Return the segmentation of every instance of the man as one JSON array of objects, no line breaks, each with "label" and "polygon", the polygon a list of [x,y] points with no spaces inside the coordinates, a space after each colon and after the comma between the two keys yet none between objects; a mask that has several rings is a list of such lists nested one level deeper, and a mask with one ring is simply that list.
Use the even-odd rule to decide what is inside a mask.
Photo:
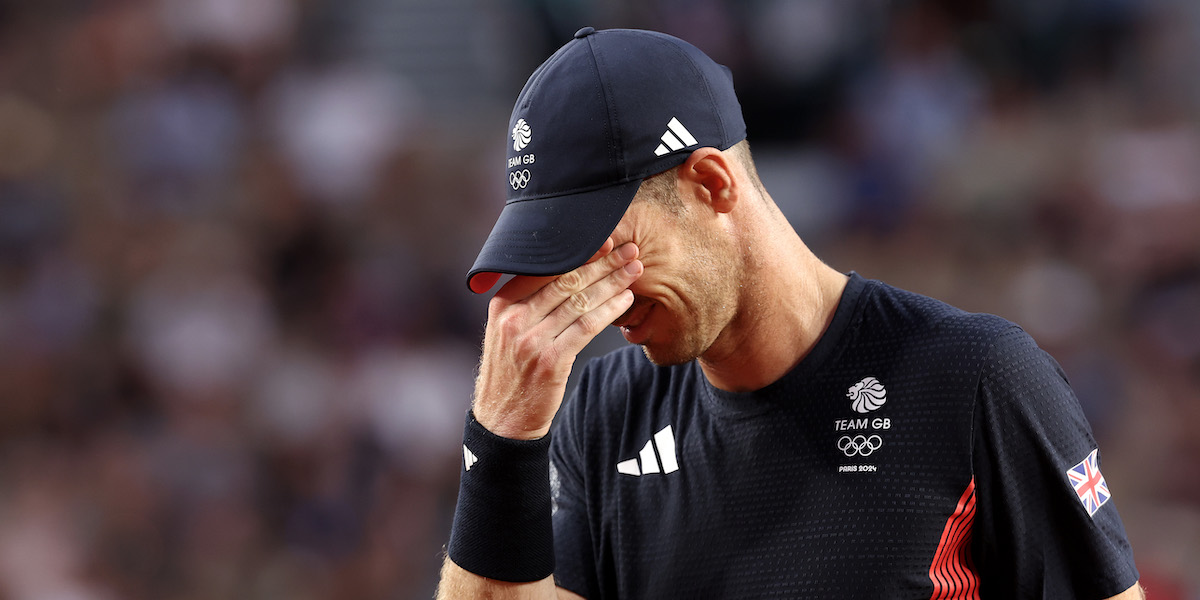
[{"label": "man", "polygon": [[[467,279],[472,291],[483,293],[504,273],[516,274],[491,300],[473,407],[466,424],[461,489],[439,593],[443,598],[1141,598],[1129,544],[1104,480],[1089,427],[1057,364],[1015,325],[990,315],[978,315],[825,266],[808,250],[772,201],[756,175],[730,73],[684,41],[653,32],[585,28],[534,72],[513,109],[508,201]],[[571,401],[561,404],[576,354],[610,322],[634,345],[587,364]]]}]

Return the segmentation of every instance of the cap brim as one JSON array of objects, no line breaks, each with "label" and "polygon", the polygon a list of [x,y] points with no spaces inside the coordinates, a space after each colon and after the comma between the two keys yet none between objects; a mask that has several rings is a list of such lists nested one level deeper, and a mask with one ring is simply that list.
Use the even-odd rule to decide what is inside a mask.
[{"label": "cap brim", "polygon": [[483,293],[489,290],[503,274],[542,276],[552,276],[568,272],[584,264],[605,242],[620,221],[640,186],[640,179],[595,190],[550,198],[524,200],[510,203],[505,206],[467,276],[467,285],[472,292]]}]

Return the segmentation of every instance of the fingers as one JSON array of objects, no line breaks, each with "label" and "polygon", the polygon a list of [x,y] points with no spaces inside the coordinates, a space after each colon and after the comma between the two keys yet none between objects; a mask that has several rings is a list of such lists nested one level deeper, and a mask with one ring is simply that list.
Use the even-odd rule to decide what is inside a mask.
[{"label": "fingers", "polygon": [[[634,293],[626,287],[622,289],[615,295],[610,297],[594,309],[578,316],[557,336],[556,341],[567,354],[576,355],[607,326],[619,317],[633,305],[634,299]],[[639,276],[641,271],[641,265],[639,261],[634,261],[629,265],[636,265]]]},{"label": "fingers", "polygon": [[[575,307],[572,319],[594,308],[632,283],[637,277],[623,272],[622,268],[634,261],[638,254],[638,247],[632,243],[626,243],[601,258],[560,276],[529,297],[527,301],[532,312],[539,317],[549,315],[565,304]],[[618,288],[613,286],[591,287],[596,283],[615,274],[617,280],[625,280]],[[567,323],[560,324],[564,329]]]},{"label": "fingers", "polygon": [[[537,325],[543,336],[560,339],[565,332],[568,336],[560,340],[571,354],[576,353],[608,324],[621,315],[632,303],[632,293],[628,293],[628,303],[625,299],[629,286],[640,277],[643,271],[643,265],[639,260],[633,259],[623,265],[618,262],[616,268],[588,286],[566,297]],[[551,284],[538,293],[554,298],[551,288],[556,284]],[[623,261],[635,248],[623,247],[617,251],[627,250],[620,256]]]},{"label": "fingers", "polygon": [[[548,276],[544,277],[528,276],[517,276],[508,282],[496,293],[495,297],[506,303],[516,302],[526,298],[561,276]],[[610,236],[601,247],[585,264],[590,264],[612,252],[615,242]],[[481,278],[483,274],[476,275],[476,279]]]},{"label": "fingers", "polygon": [[609,237],[599,250],[590,258],[586,262],[585,264],[589,264],[608,254],[613,250],[615,243],[611,236]]},{"label": "fingers", "polygon": [[489,304],[489,314],[475,397],[476,417],[496,434],[543,431],[551,421],[560,403],[571,368],[577,355],[589,341],[633,304],[634,294],[628,288],[644,271],[636,244],[628,243],[614,249],[613,240],[608,239],[587,264],[558,277],[516,277],[500,289]]},{"label": "fingers", "polygon": [[[507,325],[528,333],[540,344],[554,344],[555,355],[563,353],[574,356],[596,335],[632,305],[633,295],[628,289],[643,273],[644,267],[637,257],[640,250],[631,241],[614,249],[611,237],[587,264],[557,277],[516,277],[500,289],[489,306],[489,323],[499,322],[501,313]],[[557,339],[564,333],[568,335],[562,340]]]},{"label": "fingers", "polygon": [[499,289],[493,298],[493,303],[499,302],[505,305],[514,303],[523,300],[544,287],[549,283],[555,280],[557,276],[538,277],[534,276],[515,276]]}]

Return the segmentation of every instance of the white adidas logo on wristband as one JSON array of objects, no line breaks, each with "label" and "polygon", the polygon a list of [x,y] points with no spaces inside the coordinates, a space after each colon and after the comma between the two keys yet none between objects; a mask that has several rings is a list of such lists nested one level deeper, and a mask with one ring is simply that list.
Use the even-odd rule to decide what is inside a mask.
[{"label": "white adidas logo on wristband", "polygon": [[463,447],[465,470],[469,471],[471,468],[478,460],[477,456],[464,444]]}]

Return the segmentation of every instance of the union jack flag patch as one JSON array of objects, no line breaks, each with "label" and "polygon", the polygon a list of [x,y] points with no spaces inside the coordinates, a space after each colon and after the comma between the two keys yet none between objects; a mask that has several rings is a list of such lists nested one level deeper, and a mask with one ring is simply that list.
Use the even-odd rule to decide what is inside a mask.
[{"label": "union jack flag patch", "polygon": [[1066,472],[1067,476],[1080,500],[1091,517],[1110,499],[1111,494],[1104,478],[1100,472],[1097,463],[1097,457],[1098,449],[1094,449],[1085,459]]}]

